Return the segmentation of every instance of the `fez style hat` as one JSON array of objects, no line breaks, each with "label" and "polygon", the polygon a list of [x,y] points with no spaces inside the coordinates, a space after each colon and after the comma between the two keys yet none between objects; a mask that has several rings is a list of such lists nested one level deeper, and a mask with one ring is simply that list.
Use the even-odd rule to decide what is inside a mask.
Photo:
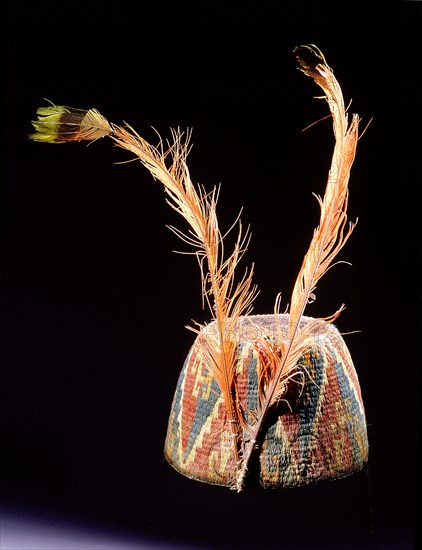
[{"label": "fez style hat", "polygon": [[[368,448],[364,410],[357,375],[344,340],[334,325],[329,324],[314,332],[314,339],[300,356],[296,365],[296,378],[290,381],[283,396],[269,411],[259,433],[244,482],[248,486],[260,485],[265,488],[292,487],[327,479],[341,478],[361,469],[367,460]],[[234,450],[232,433],[226,419],[224,400],[215,379],[209,372],[201,341],[205,334],[199,334],[190,351],[180,375],[171,409],[165,446],[165,456],[175,469],[186,476],[213,484],[236,487],[237,459]],[[238,325],[238,344],[235,363],[238,398],[247,415],[247,421],[253,425],[256,420],[254,416],[259,409],[259,376],[260,362],[265,360],[260,344],[264,338],[276,345],[274,331],[277,326],[287,329],[288,315],[252,315],[241,318]],[[311,318],[302,317],[302,324],[313,322]],[[215,324],[210,324],[203,332],[216,329]],[[249,436],[244,429],[243,437]]]},{"label": "fez style hat", "polygon": [[251,314],[257,291],[252,282],[253,265],[239,279],[236,269],[247,248],[250,236],[237,219],[238,234],[231,253],[227,253],[217,219],[218,189],[207,191],[201,186],[193,186],[186,161],[191,133],[173,129],[170,147],[165,149],[161,140],[153,147],[130,126],[119,126],[110,122],[95,109],[86,110],[52,105],[38,109],[32,139],[39,142],[60,143],[109,137],[120,147],[132,152],[164,187],[169,205],[181,215],[188,224],[187,232],[171,228],[190,248],[198,260],[202,281],[202,298],[211,315],[210,323],[189,327],[197,335],[182,368],[171,406],[164,451],[167,461],[182,474],[200,481],[229,487],[238,491],[255,486],[267,488],[293,487],[328,479],[341,478],[361,469],[368,460],[368,444],[364,409],[358,378],[346,344],[334,323],[344,306],[325,318],[314,318],[304,315],[307,304],[314,300],[317,283],[330,267],[353,231],[354,224],[347,221],[348,182],[358,140],[359,117],[353,114],[349,123],[340,86],[320,50],[313,45],[295,47],[299,68],[322,89],[332,118],[335,143],[325,193],[317,198],[320,208],[320,218],[296,279],[286,313],[280,313],[280,294],[276,298],[273,312],[266,315]]}]

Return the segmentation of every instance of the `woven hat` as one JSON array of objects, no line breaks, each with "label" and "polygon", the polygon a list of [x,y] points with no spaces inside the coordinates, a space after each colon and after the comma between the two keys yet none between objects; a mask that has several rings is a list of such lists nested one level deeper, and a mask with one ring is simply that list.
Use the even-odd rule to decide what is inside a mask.
[{"label": "woven hat", "polygon": [[350,123],[339,83],[320,50],[312,44],[294,49],[300,70],[312,78],[323,91],[332,117],[335,141],[325,194],[317,197],[320,208],[320,218],[295,281],[286,314],[280,314],[280,293],[276,298],[273,315],[251,315],[257,287],[252,283],[253,266],[246,270],[242,278],[237,278],[237,267],[248,246],[250,235],[238,219],[238,236],[230,254],[224,245],[216,210],[220,190],[215,187],[209,192],[202,186],[195,187],[190,177],[186,159],[190,149],[190,132],[184,137],[180,129],[172,131],[172,142],[165,151],[161,138],[158,146],[151,145],[130,126],[121,126],[111,123],[95,109],[88,110],[52,105],[38,109],[31,140],[46,143],[61,143],[110,137],[118,146],[135,154],[155,178],[163,184],[169,204],[190,226],[186,232],[170,227],[193,251],[198,260],[202,282],[202,300],[212,313],[212,321],[206,325],[195,325],[196,339],[182,369],[171,408],[164,450],[165,458],[182,474],[201,481],[230,487],[240,491],[247,486],[290,487],[346,476],[362,468],[369,456],[364,409],[357,376],[345,342],[333,324],[343,309],[323,318],[304,317],[306,306],[314,300],[317,283],[334,264],[334,260],[352,233],[355,224],[347,221],[348,183],[359,137],[359,117],[353,113]]},{"label": "woven hat", "polygon": [[[246,479],[246,486],[260,485],[265,488],[294,487],[328,479],[338,479],[360,470],[368,460],[368,443],[364,409],[357,375],[349,352],[344,340],[334,325],[328,324],[321,333],[316,333],[314,341],[299,359],[298,370],[301,374],[291,381],[285,399],[279,401],[270,412],[256,447]],[[200,334],[189,352],[179,378],[171,408],[165,445],[165,457],[176,470],[191,478],[212,484],[232,487],[236,484],[237,466],[233,448],[232,435],[219,386],[207,368],[204,360]],[[258,407],[258,367],[260,360],[260,341],[274,334],[276,322],[286,328],[289,315],[253,315],[239,319],[236,370],[240,398],[248,420],[252,421]],[[302,325],[310,321],[310,317],[303,317]],[[203,330],[212,330],[212,324]]]}]

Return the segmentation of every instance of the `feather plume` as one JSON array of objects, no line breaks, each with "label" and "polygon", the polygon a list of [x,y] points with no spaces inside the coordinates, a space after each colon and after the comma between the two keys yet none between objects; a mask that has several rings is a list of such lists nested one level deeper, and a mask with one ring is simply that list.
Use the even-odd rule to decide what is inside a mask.
[{"label": "feather plume", "polygon": [[[242,489],[248,466],[259,433],[269,408],[285,395],[290,381],[297,383],[299,373],[297,369],[298,361],[311,342],[311,338],[327,324],[333,322],[343,310],[344,304],[332,315],[303,323],[303,316],[307,304],[314,300],[317,283],[333,264],[335,258],[348,239],[355,225],[351,223],[347,226],[347,208],[349,175],[357,147],[359,118],[354,114],[349,126],[348,119],[340,86],[322,54],[315,45],[295,47],[295,54],[302,72],[313,79],[323,90],[332,116],[335,144],[325,192],[323,199],[317,196],[321,211],[319,225],[314,231],[313,236],[294,285],[290,303],[287,336],[279,329],[276,344],[268,339],[263,341],[260,380],[264,381],[260,386],[260,409],[255,423],[249,427],[249,440],[245,441],[242,457],[242,463],[238,473],[238,490]],[[275,307],[275,314],[279,313],[280,300],[278,296]]]},{"label": "feather plume", "polygon": [[36,132],[29,136],[32,140],[47,143],[64,143],[72,141],[94,141],[111,133],[112,129],[107,120],[95,109],[77,109],[65,106],[56,106],[52,104],[37,109],[38,120],[32,122]]},{"label": "feather plume", "polygon": [[91,140],[106,136],[111,137],[118,146],[135,154],[156,180],[164,185],[167,203],[185,219],[190,229],[185,233],[174,227],[170,227],[174,233],[193,248],[201,270],[203,303],[207,304],[211,312],[216,330],[206,330],[199,324],[195,327],[188,327],[200,336],[207,361],[207,366],[218,384],[225,402],[228,422],[233,435],[234,454],[239,462],[243,417],[243,410],[237,398],[235,375],[237,344],[234,330],[239,317],[250,314],[253,301],[257,293],[256,287],[252,285],[253,265],[238,283],[235,279],[235,271],[249,243],[250,237],[249,230],[243,231],[239,215],[234,225],[238,224],[238,235],[232,253],[226,257],[216,212],[218,197],[217,187],[208,193],[201,187],[196,188],[192,183],[186,161],[190,148],[190,132],[184,137],[180,130],[172,130],[172,144],[165,151],[161,137],[157,146],[151,145],[130,126],[120,126],[109,122],[95,109],[86,110],[54,105],[50,107],[37,109],[38,119],[32,122],[36,132],[30,135],[31,140],[52,143],[63,143],[78,140]]},{"label": "feather plume", "polygon": [[195,327],[188,327],[200,336],[209,368],[219,386],[225,402],[228,422],[233,435],[234,452],[238,462],[241,444],[242,408],[237,399],[235,383],[235,372],[237,345],[234,329],[239,318],[250,313],[257,289],[252,284],[253,266],[245,272],[243,278],[236,284],[235,271],[249,243],[250,237],[249,230],[243,231],[239,216],[233,226],[238,222],[238,235],[232,253],[226,257],[216,212],[218,197],[217,187],[208,193],[201,187],[196,188],[192,183],[186,161],[190,148],[190,132],[184,137],[180,130],[172,130],[172,144],[165,151],[161,137],[157,146],[151,145],[130,126],[120,126],[109,122],[95,109],[85,110],[53,105],[37,110],[38,119],[32,122],[36,132],[30,135],[31,140],[52,143],[63,143],[78,140],[92,140],[105,136],[111,137],[118,146],[135,154],[156,180],[164,185],[167,203],[185,219],[190,229],[185,233],[174,227],[170,227],[174,233],[193,248],[201,270],[203,301],[210,309],[216,330],[206,330],[199,324]]},{"label": "feather plume", "polygon": [[[134,153],[155,178],[163,183],[167,196],[167,203],[188,222],[190,229],[186,234],[173,227],[173,231],[184,241],[193,247],[201,269],[203,292],[203,296],[210,309],[215,322],[216,332],[201,330],[205,327],[190,328],[200,335],[208,366],[220,388],[226,405],[227,418],[232,430],[235,456],[239,460],[241,429],[243,423],[242,412],[238,402],[235,384],[235,369],[237,345],[234,328],[240,316],[249,314],[256,294],[256,287],[252,286],[253,265],[244,275],[240,282],[235,283],[235,271],[248,245],[250,236],[248,231],[244,232],[239,220],[238,236],[232,254],[224,258],[223,237],[219,228],[216,211],[218,193],[215,187],[211,193],[207,193],[201,188],[196,189],[191,181],[186,159],[189,149],[189,134],[183,143],[181,131],[172,131],[172,146],[164,152],[161,140],[158,147],[151,146],[129,126],[125,128],[113,124],[112,137],[119,146]],[[170,167],[166,165],[167,157],[171,157]]]}]

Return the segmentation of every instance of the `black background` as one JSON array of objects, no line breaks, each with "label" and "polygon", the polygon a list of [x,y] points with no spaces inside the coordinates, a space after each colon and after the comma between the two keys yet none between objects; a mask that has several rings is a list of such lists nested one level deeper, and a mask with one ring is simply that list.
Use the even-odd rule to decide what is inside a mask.
[{"label": "black background", "polygon": [[[2,409],[2,500],[5,507],[58,513],[173,543],[190,543],[199,548],[367,548],[371,542],[371,528],[379,548],[411,548],[415,522],[420,346],[420,163],[419,86],[421,10],[419,1],[383,4],[371,11],[366,4],[243,1],[182,3],[121,2],[15,2],[3,5],[4,90],[2,140],[0,333]],[[193,181],[208,187],[222,183],[219,211],[221,226],[228,229],[242,206],[242,223],[252,225],[252,239],[244,265],[254,262],[260,293],[255,304],[256,313],[271,313],[277,292],[282,291],[285,305],[318,218],[318,206],[311,192],[323,193],[333,142],[329,118],[301,133],[302,129],[328,114],[318,88],[296,68],[293,47],[312,42],[322,50],[342,86],[346,101],[362,117],[361,129],[374,118],[359,144],[351,181],[349,216],[360,223],[339,258],[354,265],[339,265],[324,276],[308,315],[329,315],[344,301],[348,307],[336,323],[342,332],[361,331],[346,337],[360,380],[366,409],[370,444],[369,489],[365,472],[337,481],[301,489],[240,494],[187,479],[164,464],[162,451],[171,401],[181,367],[192,342],[192,334],[184,328],[192,320],[209,321],[209,314],[201,309],[199,272],[194,258],[171,252],[186,249],[165,226],[185,227],[165,203],[162,189],[138,163],[116,164],[131,157],[102,139],[94,144],[42,145],[27,140],[36,109],[47,99],[59,104],[98,109],[112,122],[127,121],[151,142],[157,139],[152,126],[167,138],[170,127],[193,128],[193,149],[188,159]]]}]

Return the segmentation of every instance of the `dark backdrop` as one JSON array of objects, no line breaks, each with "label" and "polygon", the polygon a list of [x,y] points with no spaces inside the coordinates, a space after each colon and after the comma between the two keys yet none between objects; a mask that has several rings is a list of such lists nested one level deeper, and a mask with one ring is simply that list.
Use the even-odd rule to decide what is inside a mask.
[{"label": "dark backdrop", "polygon": [[[409,548],[412,544],[415,518],[417,435],[420,353],[420,148],[414,138],[420,104],[419,67],[421,11],[419,2],[403,2],[368,10],[366,5],[271,1],[201,2],[188,6],[178,2],[15,2],[3,3],[3,148],[2,152],[0,325],[2,430],[1,445],[3,506],[9,509],[41,510],[165,541],[214,548],[364,548],[370,545],[372,529],[379,548]],[[285,304],[320,213],[311,192],[323,193],[333,142],[329,119],[301,133],[302,129],[328,113],[325,102],[312,98],[321,91],[297,69],[292,49],[303,42],[319,45],[342,86],[345,98],[362,118],[362,128],[374,118],[359,144],[351,181],[349,216],[360,221],[340,258],[354,265],[339,265],[324,276],[308,315],[329,315],[344,301],[348,307],[336,323],[342,332],[361,331],[346,337],[360,380],[367,414],[370,445],[369,484],[365,471],[340,481],[300,489],[238,494],[187,479],[164,464],[162,451],[173,390],[193,337],[184,327],[192,320],[209,321],[209,314],[201,310],[200,279],[195,259],[171,252],[185,248],[165,226],[183,224],[164,202],[162,189],[138,163],[115,164],[130,157],[103,139],[88,147],[83,144],[48,146],[27,140],[36,109],[47,100],[82,108],[96,107],[113,122],[129,121],[145,138],[156,141],[152,126],[167,138],[170,127],[193,128],[193,149],[188,160],[193,180],[209,188],[222,182],[219,216],[223,228],[229,228],[241,207],[243,224],[252,224],[252,239],[244,265],[254,262],[260,292],[254,312],[271,313],[276,294],[282,290]]]}]

